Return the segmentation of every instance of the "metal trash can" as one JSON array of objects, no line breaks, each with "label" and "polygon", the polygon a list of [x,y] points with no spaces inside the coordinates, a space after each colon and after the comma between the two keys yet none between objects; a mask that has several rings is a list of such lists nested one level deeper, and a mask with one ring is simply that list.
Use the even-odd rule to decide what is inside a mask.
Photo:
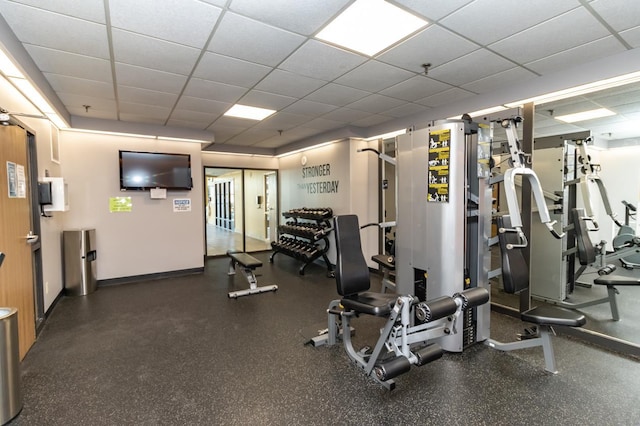
[{"label": "metal trash can", "polygon": [[64,285],[65,291],[67,295],[76,296],[83,296],[91,293],[95,291],[97,287],[97,269],[96,264],[97,254],[95,245],[96,243],[95,229],[87,229],[85,230],[73,230],[63,231]]},{"label": "metal trash can", "polygon": [[8,308],[2,307],[0,310],[0,424],[4,425],[18,415],[23,406],[20,372],[20,365],[18,333],[18,310],[15,308]]}]

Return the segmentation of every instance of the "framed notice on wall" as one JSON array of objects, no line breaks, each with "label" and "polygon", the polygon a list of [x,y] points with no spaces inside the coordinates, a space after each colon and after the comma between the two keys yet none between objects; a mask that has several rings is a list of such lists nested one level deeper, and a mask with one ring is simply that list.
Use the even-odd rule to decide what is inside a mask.
[{"label": "framed notice on wall", "polygon": [[50,142],[51,152],[51,158],[52,162],[60,164],[59,138],[59,130],[55,125],[51,124],[51,138]]}]

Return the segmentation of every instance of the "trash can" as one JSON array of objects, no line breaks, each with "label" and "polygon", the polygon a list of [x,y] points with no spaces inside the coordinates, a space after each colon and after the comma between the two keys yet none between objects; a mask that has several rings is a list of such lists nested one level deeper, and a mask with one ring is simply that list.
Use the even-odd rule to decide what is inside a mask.
[{"label": "trash can", "polygon": [[15,308],[8,308],[2,307],[0,310],[0,424],[4,425],[19,414],[23,405],[21,386],[20,372],[19,368],[20,364],[18,334],[18,310]]},{"label": "trash can", "polygon": [[95,245],[96,243],[96,234],[95,229],[84,229],[82,230],[71,230],[63,231],[64,287],[67,295],[76,296],[83,296],[91,293],[95,291],[97,286],[97,271],[96,264],[97,254]]}]

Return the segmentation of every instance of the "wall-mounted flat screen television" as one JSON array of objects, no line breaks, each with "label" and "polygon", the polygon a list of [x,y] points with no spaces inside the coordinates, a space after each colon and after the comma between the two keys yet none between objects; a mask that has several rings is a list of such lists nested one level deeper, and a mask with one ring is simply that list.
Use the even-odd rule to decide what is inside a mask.
[{"label": "wall-mounted flat screen television", "polygon": [[190,154],[180,154],[147,152],[127,151],[119,150],[120,178],[120,190],[148,190],[154,188],[161,188],[177,190],[188,190],[192,189]]}]

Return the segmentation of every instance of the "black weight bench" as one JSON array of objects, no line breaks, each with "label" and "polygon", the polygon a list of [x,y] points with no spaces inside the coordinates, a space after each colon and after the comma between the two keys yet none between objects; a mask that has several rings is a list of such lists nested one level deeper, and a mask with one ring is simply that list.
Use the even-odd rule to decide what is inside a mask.
[{"label": "black weight bench", "polygon": [[[524,334],[519,341],[507,343],[500,342],[490,339],[484,343],[491,347],[503,351],[509,351],[533,347],[542,346],[545,360],[545,370],[556,375],[557,371],[551,336],[554,332],[552,326],[582,327],[587,321],[583,314],[561,307],[546,305],[540,305],[520,313],[521,320],[537,325],[536,333]],[[500,245],[502,261],[502,276],[504,291],[512,294],[519,293],[529,288],[529,269],[522,252],[522,247],[518,247],[519,238],[512,228],[510,216],[502,216],[497,219],[499,231],[498,237]]]},{"label": "black weight bench", "polygon": [[[580,309],[600,304],[609,303],[612,315],[612,319],[616,321],[620,320],[616,297],[619,292],[615,286],[636,286],[640,285],[640,279],[613,275],[609,275],[617,268],[613,265],[604,265],[597,270],[600,276],[592,282],[596,285],[602,285],[607,287],[607,296],[601,298],[580,303],[573,303],[564,301],[557,304],[571,309]],[[595,264],[597,257],[596,250],[589,236],[585,221],[589,219],[585,215],[583,209],[573,208],[571,213],[576,239],[578,259],[581,266],[576,274],[576,278],[590,265]]]},{"label": "black weight bench", "polygon": [[277,291],[278,287],[277,285],[271,285],[259,287],[257,285],[257,279],[254,273],[255,269],[262,266],[262,262],[247,253],[228,250],[226,254],[230,257],[230,262],[228,275],[235,275],[236,271],[236,265],[240,265],[245,276],[251,288],[242,290],[229,292],[227,297],[237,299],[238,297],[272,291]]}]

